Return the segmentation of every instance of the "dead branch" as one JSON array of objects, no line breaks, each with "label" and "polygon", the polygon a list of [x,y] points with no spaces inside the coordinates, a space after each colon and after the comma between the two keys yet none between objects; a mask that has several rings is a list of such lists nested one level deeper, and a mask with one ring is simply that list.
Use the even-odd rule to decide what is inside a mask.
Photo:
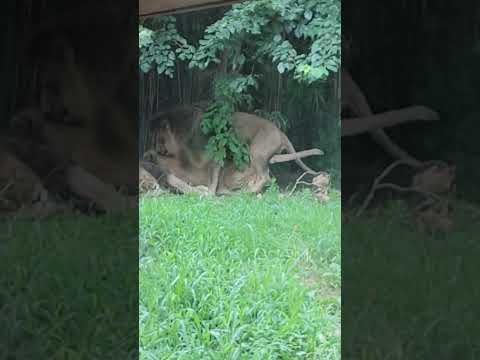
[{"label": "dead branch", "polygon": [[293,188],[292,189],[289,193],[289,196],[291,196],[295,191],[297,187],[302,181],[302,180],[305,176],[306,175],[310,173],[308,172],[304,172],[296,181]]},{"label": "dead branch", "polygon": [[0,191],[0,196],[4,195],[14,184],[13,182],[9,181]]},{"label": "dead branch", "polygon": [[402,165],[409,165],[409,162],[406,160],[399,159],[401,160],[397,160],[391,164],[375,179],[371,189],[369,193],[364,201],[362,205],[359,209],[356,214],[356,216],[360,216],[369,205],[372,200],[377,189],[380,183],[383,179],[385,177],[396,167]]},{"label": "dead branch", "polygon": [[342,119],[342,137],[347,136],[351,136],[384,128],[394,126],[400,124],[418,120],[429,121],[437,120],[437,115],[434,111],[422,106],[411,106],[402,109],[389,111],[377,114],[362,117]]},{"label": "dead branch", "polygon": [[[342,109],[348,109],[354,113],[358,117],[365,117],[373,115],[372,110],[367,100],[365,95],[351,76],[346,68],[342,66],[341,73],[342,101]],[[412,166],[420,167],[422,163],[409,154],[397,144],[390,139],[383,129],[377,129],[369,132],[370,135],[374,141],[395,159],[407,159],[411,162]],[[348,119],[346,123],[342,121],[342,126],[348,126]]]},{"label": "dead branch", "polygon": [[271,164],[286,162],[311,156],[319,156],[324,155],[323,151],[319,149],[309,149],[311,150],[306,150],[290,154],[284,154],[276,155],[271,158],[269,162]]},{"label": "dead branch", "polygon": [[[411,165],[408,159],[404,160],[398,160],[389,165],[375,180],[369,193],[365,199],[362,205],[357,211],[356,216],[360,216],[370,204],[377,190],[388,188],[401,192],[413,192],[421,195],[427,200],[420,205],[429,204],[442,201],[442,197],[433,191],[429,191],[428,187],[422,186],[422,183],[416,184],[415,179],[418,175],[414,179],[413,185],[408,187],[404,187],[391,183],[381,183],[382,180],[396,167],[400,165]],[[431,161],[424,163],[424,174],[430,165],[438,166],[439,163],[443,165],[446,163],[439,161]]]},{"label": "dead branch", "polygon": [[288,196],[291,196],[294,192],[299,184],[303,184],[312,188],[314,194],[320,202],[326,202],[330,199],[328,194],[330,183],[330,176],[328,173],[322,172],[313,178],[311,182],[303,181],[305,175],[309,174],[309,172],[305,172],[297,179],[293,188],[289,193]]}]

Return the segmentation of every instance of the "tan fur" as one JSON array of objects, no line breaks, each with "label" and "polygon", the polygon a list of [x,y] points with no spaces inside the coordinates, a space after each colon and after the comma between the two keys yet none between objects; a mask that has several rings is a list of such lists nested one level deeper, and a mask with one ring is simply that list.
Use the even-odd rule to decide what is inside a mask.
[{"label": "tan fur", "polygon": [[415,175],[412,181],[412,187],[418,190],[426,192],[430,192],[438,194],[444,194],[449,192],[453,189],[455,181],[456,175],[456,166],[454,165],[446,166],[434,165]]},{"label": "tan fur", "polygon": [[[271,158],[285,150],[289,153],[295,153],[295,149],[285,134],[278,129],[272,122],[254,115],[245,113],[235,113],[233,121],[233,127],[239,138],[250,146],[250,165],[242,171],[236,170],[232,164],[228,162],[222,170],[214,161],[210,160],[204,150],[209,138],[201,133],[199,127],[201,115],[201,111],[191,111],[191,117],[183,108],[169,113],[165,113],[153,123],[157,147],[159,155],[170,155],[162,157],[163,166],[169,167],[183,173],[184,177],[193,183],[208,184],[210,190],[213,194],[218,190],[230,190],[245,187],[252,192],[259,192],[270,180],[268,164]],[[306,166],[299,158],[294,159],[306,172],[316,173]],[[182,123],[178,123],[179,114],[187,114],[187,118],[181,118]]]},{"label": "tan fur", "polygon": [[115,99],[116,88],[120,84],[103,86],[96,77],[96,69],[86,66],[75,53],[71,44],[54,36],[49,38],[39,47],[45,51],[36,54],[35,61],[38,65],[38,74],[40,82],[40,96],[31,102],[35,106],[17,112],[11,124],[17,135],[25,139],[20,142],[33,143],[32,149],[46,149],[45,154],[48,161],[38,166],[34,164],[44,156],[19,146],[28,167],[43,180],[45,176],[59,165],[64,173],[58,179],[74,193],[95,201],[105,208],[112,209],[124,202],[111,185],[136,188],[138,179],[135,174],[135,167],[138,163],[137,150],[136,116],[130,117],[123,104]]},{"label": "tan fur", "polygon": [[[71,44],[62,38],[53,38],[50,44],[57,55],[50,54],[41,60],[40,75],[43,84],[41,96],[41,110],[48,117],[56,122],[78,125],[88,130],[97,143],[105,142],[107,135],[109,142],[121,143],[123,147],[135,146],[137,140],[135,136],[135,121],[128,119],[122,104],[116,103],[113,94],[119,90],[110,85],[97,82],[93,71],[89,70],[76,56]],[[122,85],[113,82],[117,87]],[[104,132],[108,128],[108,135]]]},{"label": "tan fur", "polygon": [[[138,160],[136,152],[138,139],[136,115],[132,116],[123,104],[117,100],[116,95],[129,78],[125,78],[123,72],[120,80],[105,78],[100,82],[98,70],[75,51],[72,43],[60,33],[54,33],[41,38],[41,46],[36,45],[36,52],[41,88],[39,108],[22,111],[14,117],[12,125],[16,128],[31,129],[31,137],[41,133],[42,139],[54,154],[66,161],[71,161],[79,165],[107,183],[119,186],[123,185],[135,187],[138,180],[134,173]],[[113,69],[124,70],[124,64],[112,64]]]},{"label": "tan fur", "polygon": [[34,173],[30,167],[20,160],[10,151],[6,148],[2,146],[0,149],[0,199],[7,199],[12,201],[17,204],[24,204],[31,203],[44,189],[41,179]]},{"label": "tan fur", "polygon": [[157,181],[143,166],[139,165],[139,189],[140,193],[147,193],[153,191],[158,191],[160,190],[160,186]]},{"label": "tan fur", "polygon": [[125,165],[134,164],[137,162],[136,155],[131,153],[132,146],[126,146],[122,144],[116,147],[114,151],[109,151],[99,142],[97,138],[90,129],[73,127],[65,124],[49,122],[45,120],[39,109],[30,109],[18,113],[13,119],[12,124],[14,128],[25,128],[24,123],[30,122],[35,123],[34,127],[41,130],[41,140],[50,151],[59,161],[76,163],[99,178],[106,183],[119,186],[124,185],[135,185],[137,180],[136,176],[125,170]]}]

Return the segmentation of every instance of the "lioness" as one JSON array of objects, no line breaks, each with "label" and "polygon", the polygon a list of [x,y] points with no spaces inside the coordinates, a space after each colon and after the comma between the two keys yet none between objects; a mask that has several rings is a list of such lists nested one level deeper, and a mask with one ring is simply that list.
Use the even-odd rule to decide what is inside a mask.
[{"label": "lioness", "polygon": [[[285,134],[281,131],[271,122],[258,116],[246,113],[238,112],[234,114],[232,125],[239,138],[250,146],[250,165],[243,171],[234,169],[233,164],[227,163],[222,174],[221,168],[217,163],[209,158],[204,150],[209,138],[203,134],[199,128],[202,111],[193,109],[177,108],[171,111],[163,113],[156,117],[152,123],[157,147],[163,155],[168,155],[170,159],[164,157],[160,160],[164,166],[172,168],[181,167],[188,173],[201,173],[203,179],[208,176],[208,190],[213,194],[217,192],[220,177],[222,177],[222,183],[228,187],[237,187],[246,181],[248,190],[255,193],[259,192],[270,180],[268,163],[270,159],[275,155],[285,151],[291,154],[297,153],[292,144]],[[310,174],[317,174],[302,162],[299,157],[293,158],[301,168]],[[193,184],[198,182],[188,176]]]}]

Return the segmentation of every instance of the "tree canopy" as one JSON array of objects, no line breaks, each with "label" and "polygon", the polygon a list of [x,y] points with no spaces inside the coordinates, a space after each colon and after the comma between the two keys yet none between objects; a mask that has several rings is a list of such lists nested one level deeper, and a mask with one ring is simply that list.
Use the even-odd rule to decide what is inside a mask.
[{"label": "tree canopy", "polygon": [[191,44],[176,30],[175,17],[158,17],[141,22],[139,30],[140,64],[142,71],[147,72],[154,68],[160,73],[173,78],[176,60],[187,61],[191,68],[205,69],[212,64],[220,64],[223,51],[230,51],[229,65],[232,70],[237,71],[245,66],[247,59],[252,63],[270,61],[277,67],[279,73],[291,73],[297,80],[311,83],[326,79],[330,72],[336,72],[340,65],[341,28],[340,15],[340,0],[249,0],[233,6],[220,20],[209,26],[197,44]]}]

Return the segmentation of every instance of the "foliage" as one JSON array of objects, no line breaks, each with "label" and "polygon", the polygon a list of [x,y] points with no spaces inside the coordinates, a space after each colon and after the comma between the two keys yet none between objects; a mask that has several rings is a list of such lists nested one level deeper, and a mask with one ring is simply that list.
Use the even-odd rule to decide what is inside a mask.
[{"label": "foliage", "polygon": [[254,59],[259,62],[270,60],[275,64],[279,73],[292,72],[295,79],[311,83],[321,80],[325,80],[330,72],[336,72],[340,65],[340,1],[334,0],[313,1],[309,0],[256,0],[246,2],[236,5],[221,19],[207,28],[204,37],[200,42],[191,59],[190,66],[205,69],[212,63],[220,63],[219,55],[226,50],[235,50],[231,57],[231,65],[234,70],[240,68],[246,63],[247,59]]},{"label": "foliage", "polygon": [[141,71],[148,73],[151,69],[156,69],[157,73],[173,78],[175,70],[175,62],[177,58],[181,60],[188,58],[193,51],[193,47],[187,44],[187,40],[178,33],[176,26],[176,18],[169,16],[167,17],[159,17],[150,19],[144,22],[139,25],[139,46],[140,50],[139,63]]},{"label": "foliage", "polygon": [[252,103],[253,99],[247,92],[250,87],[257,87],[256,79],[252,76],[238,76],[233,78],[223,77],[218,77],[215,83],[214,100],[202,117],[202,130],[206,135],[210,135],[209,141],[207,145],[207,153],[217,162],[223,166],[225,159],[231,159],[237,168],[242,169],[249,161],[249,149],[247,144],[241,142],[234,130],[232,123],[233,115],[237,108],[243,105],[248,105]]},{"label": "foliage", "polygon": [[[227,159],[233,159],[237,167],[241,167],[247,163],[248,146],[240,142],[231,127],[231,115],[242,106],[251,109],[252,105],[252,94],[257,90],[262,79],[262,70],[269,66],[274,68],[277,74],[303,84],[317,86],[323,85],[330,75],[338,71],[340,64],[340,0],[248,0],[235,5],[219,19],[208,26],[196,45],[191,44],[177,31],[175,18],[167,17],[146,21],[140,25],[140,69],[145,72],[156,69],[159,74],[163,74],[172,78],[180,62],[187,64],[190,69],[204,70],[216,66],[221,68],[225,76],[216,82],[214,99],[203,120],[203,128],[205,133],[212,137],[206,149],[211,157],[221,164]],[[262,109],[258,113],[271,120],[284,131],[291,125],[279,107],[274,109]],[[276,95],[281,97],[281,91]]]},{"label": "foliage", "polygon": [[186,39],[180,35],[176,29],[174,17],[163,17],[155,18],[141,24],[139,29],[140,65],[142,71],[147,72],[156,65],[158,73],[173,76],[174,62],[177,58],[181,60],[190,60],[189,66],[205,69],[212,63],[219,64],[221,53],[226,50],[233,51],[230,61],[234,69],[241,68],[249,57],[259,62],[270,60],[276,65],[279,72],[283,73],[291,71],[296,79],[310,83],[326,79],[329,73],[338,71],[340,64],[340,0],[250,0],[236,5],[218,21],[208,27],[197,48],[188,44]]}]

